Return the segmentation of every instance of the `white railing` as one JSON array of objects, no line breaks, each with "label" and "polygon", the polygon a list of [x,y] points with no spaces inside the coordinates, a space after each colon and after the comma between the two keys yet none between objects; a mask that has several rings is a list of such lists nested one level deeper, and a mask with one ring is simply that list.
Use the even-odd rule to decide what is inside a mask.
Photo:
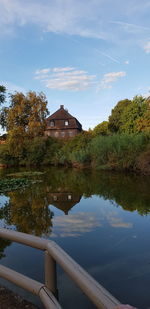
[{"label": "white railing", "polygon": [[115,298],[103,287],[94,279],[78,264],[63,250],[53,241],[44,239],[34,236],[23,233],[18,232],[0,228],[0,237],[6,239],[26,245],[37,249],[45,251],[45,284],[38,282],[23,275],[9,268],[0,265],[0,277],[1,277],[17,285],[34,294],[38,295],[45,306],[45,308],[56,309],[61,307],[56,298],[57,292],[57,285],[56,262],[57,262],[87,296],[96,306],[97,308],[104,309],[114,309],[115,307],[120,305],[120,302]]}]

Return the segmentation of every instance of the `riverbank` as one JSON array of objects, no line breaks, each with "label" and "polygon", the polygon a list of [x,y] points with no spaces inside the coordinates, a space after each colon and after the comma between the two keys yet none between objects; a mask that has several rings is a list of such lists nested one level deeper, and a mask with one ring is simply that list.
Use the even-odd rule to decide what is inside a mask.
[{"label": "riverbank", "polygon": [[20,296],[12,292],[4,287],[0,286],[0,309],[38,309],[38,307],[29,302],[25,300]]},{"label": "riverbank", "polygon": [[103,170],[126,171],[137,173],[144,175],[150,175],[150,133],[130,134],[115,134],[108,136],[98,136],[94,137],[88,132],[83,132],[72,139],[67,141],[64,141],[52,138],[46,138],[40,137],[32,139],[32,144],[30,140],[25,140],[23,145],[20,145],[19,149],[11,148],[9,143],[0,146],[0,162],[4,167],[31,166],[57,166],[74,167],[80,169],[87,169],[89,168],[97,170]]}]

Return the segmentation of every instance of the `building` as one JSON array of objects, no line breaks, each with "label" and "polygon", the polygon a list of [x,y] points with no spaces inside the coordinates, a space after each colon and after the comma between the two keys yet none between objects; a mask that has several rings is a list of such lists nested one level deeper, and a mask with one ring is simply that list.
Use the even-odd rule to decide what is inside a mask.
[{"label": "building", "polygon": [[82,126],[78,120],[70,114],[68,112],[64,107],[63,105],[60,105],[60,108],[54,113],[46,119],[46,126],[45,135],[48,136],[59,138],[70,138],[75,136],[82,131]]}]

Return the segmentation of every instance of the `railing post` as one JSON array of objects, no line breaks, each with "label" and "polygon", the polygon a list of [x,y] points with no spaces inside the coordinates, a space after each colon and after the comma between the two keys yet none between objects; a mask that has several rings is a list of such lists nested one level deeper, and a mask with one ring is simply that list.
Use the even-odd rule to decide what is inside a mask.
[{"label": "railing post", "polygon": [[56,262],[50,255],[46,249],[45,254],[45,285],[47,288],[48,289],[54,294],[56,298],[58,297],[57,284],[57,279],[56,266]]}]

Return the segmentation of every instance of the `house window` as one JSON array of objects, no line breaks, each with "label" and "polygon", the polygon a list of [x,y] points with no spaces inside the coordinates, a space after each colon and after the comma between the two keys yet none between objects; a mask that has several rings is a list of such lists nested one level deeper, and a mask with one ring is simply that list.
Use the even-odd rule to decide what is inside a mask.
[{"label": "house window", "polygon": [[55,124],[54,121],[50,121],[50,125],[52,128]]},{"label": "house window", "polygon": [[69,125],[69,121],[67,119],[65,122],[65,126],[68,126]]},{"label": "house window", "polygon": [[56,131],[54,135],[56,136],[54,137],[58,137],[59,135],[60,134]]},{"label": "house window", "polygon": [[61,134],[62,137],[65,137],[65,132],[62,131]]},{"label": "house window", "polygon": [[70,137],[74,136],[73,135],[73,132],[71,131],[68,132]]},{"label": "house window", "polygon": [[72,199],[72,195],[70,195],[72,194],[68,195],[68,200],[71,200]]}]

